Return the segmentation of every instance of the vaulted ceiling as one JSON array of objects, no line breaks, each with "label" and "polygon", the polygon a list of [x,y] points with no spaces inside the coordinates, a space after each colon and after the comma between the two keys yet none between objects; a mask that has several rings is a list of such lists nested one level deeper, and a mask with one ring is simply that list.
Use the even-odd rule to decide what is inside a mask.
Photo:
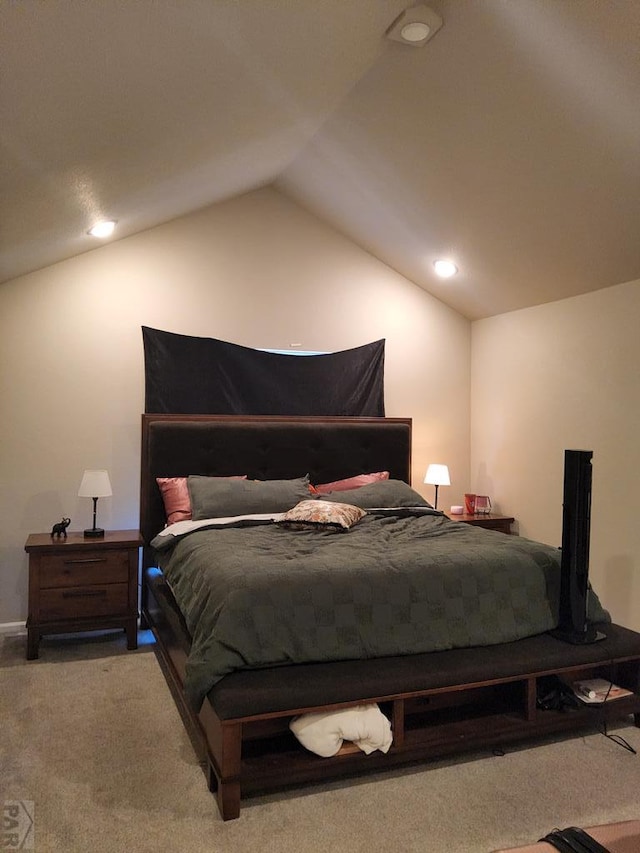
[{"label": "vaulted ceiling", "polygon": [[[387,0],[0,0],[0,117],[1,167],[0,278],[1,282],[97,247],[86,231],[99,218],[118,219],[116,240],[227,198],[271,183],[365,249],[472,320],[640,278],[640,2],[636,0],[434,0],[428,4],[445,23],[422,48],[390,41],[384,33],[411,1]],[[455,279],[438,280],[431,263],[438,257],[451,257],[460,269]]]}]

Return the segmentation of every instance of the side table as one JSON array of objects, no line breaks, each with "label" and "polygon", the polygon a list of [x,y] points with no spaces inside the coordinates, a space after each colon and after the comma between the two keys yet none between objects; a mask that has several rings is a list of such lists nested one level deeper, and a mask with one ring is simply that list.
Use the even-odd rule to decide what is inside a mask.
[{"label": "side table", "polygon": [[452,521],[457,521],[484,528],[498,531],[507,534],[511,534],[511,524],[515,521],[514,517],[510,517],[498,514],[461,514],[457,515],[447,512],[446,514]]},{"label": "side table", "polygon": [[29,555],[29,597],[27,627],[27,659],[37,659],[40,639],[45,634],[87,631],[121,627],[126,631],[128,650],[137,649],[139,549],[144,542],[138,530],[105,531],[104,539],[88,539],[80,532],[71,532],[64,538],[53,538],[47,533],[30,534],[24,547]]}]

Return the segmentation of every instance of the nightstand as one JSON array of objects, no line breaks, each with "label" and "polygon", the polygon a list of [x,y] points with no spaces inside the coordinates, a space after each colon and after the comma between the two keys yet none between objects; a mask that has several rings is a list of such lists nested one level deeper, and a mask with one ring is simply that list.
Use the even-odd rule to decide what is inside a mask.
[{"label": "nightstand", "polygon": [[27,659],[37,659],[40,638],[47,634],[89,631],[121,627],[126,631],[128,650],[137,649],[138,584],[139,550],[143,543],[140,533],[135,530],[106,531],[103,539],[85,539],[82,532],[71,532],[64,538],[52,538],[48,533],[30,534],[24,547],[29,555],[29,598],[27,628]]},{"label": "nightstand", "polygon": [[511,524],[515,521],[514,517],[510,517],[497,514],[463,514],[457,515],[449,513],[445,513],[452,521],[457,521],[484,528],[498,531],[507,534],[511,534]]}]

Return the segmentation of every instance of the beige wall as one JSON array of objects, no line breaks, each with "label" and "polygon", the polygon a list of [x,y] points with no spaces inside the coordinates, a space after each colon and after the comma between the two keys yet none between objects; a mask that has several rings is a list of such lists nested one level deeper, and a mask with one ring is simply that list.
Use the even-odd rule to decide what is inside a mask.
[{"label": "beige wall", "polygon": [[561,541],[564,448],[593,450],[593,478],[590,575],[594,586],[617,622],[640,631],[640,531],[635,508],[640,467],[638,424],[640,417],[640,280],[597,292],[476,322],[472,326],[472,381],[471,488],[493,496],[501,508],[520,519],[520,534],[559,546]]},{"label": "beige wall", "polygon": [[276,191],[264,189],[20,278],[0,287],[0,509],[2,520],[0,552],[0,623],[24,620],[27,608],[27,560],[22,547],[29,532],[46,531],[64,514],[72,517],[72,530],[91,525],[91,502],[76,496],[83,468],[104,467],[110,471],[114,496],[98,501],[98,523],[110,529],[138,526],[139,423],[144,404],[144,366],[140,326],[144,325],[184,334],[219,338],[247,346],[283,348],[298,342],[304,349],[339,350],[386,338],[386,414],[414,417],[414,485],[429,498],[434,491],[420,482],[429,461],[448,462],[455,487],[441,488],[441,507],[459,500],[469,475],[470,323],[357,247]]}]

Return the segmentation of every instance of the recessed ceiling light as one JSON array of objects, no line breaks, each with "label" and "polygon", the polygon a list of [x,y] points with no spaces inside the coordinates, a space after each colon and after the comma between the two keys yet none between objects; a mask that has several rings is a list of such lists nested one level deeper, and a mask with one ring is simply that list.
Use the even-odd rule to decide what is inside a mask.
[{"label": "recessed ceiling light", "polygon": [[421,47],[434,36],[443,25],[442,18],[429,7],[424,4],[419,4],[402,12],[393,22],[386,32],[387,38],[414,47]]},{"label": "recessed ceiling light", "polygon": [[402,27],[400,32],[403,39],[409,42],[418,42],[426,39],[430,31],[429,25],[421,22],[411,22]]},{"label": "recessed ceiling light", "polygon": [[434,267],[436,274],[443,278],[447,278],[455,275],[458,271],[457,266],[452,262],[448,260],[438,260],[434,262]]},{"label": "recessed ceiling light", "polygon": [[95,224],[87,233],[92,236],[104,239],[112,235],[117,221],[102,221]]}]

